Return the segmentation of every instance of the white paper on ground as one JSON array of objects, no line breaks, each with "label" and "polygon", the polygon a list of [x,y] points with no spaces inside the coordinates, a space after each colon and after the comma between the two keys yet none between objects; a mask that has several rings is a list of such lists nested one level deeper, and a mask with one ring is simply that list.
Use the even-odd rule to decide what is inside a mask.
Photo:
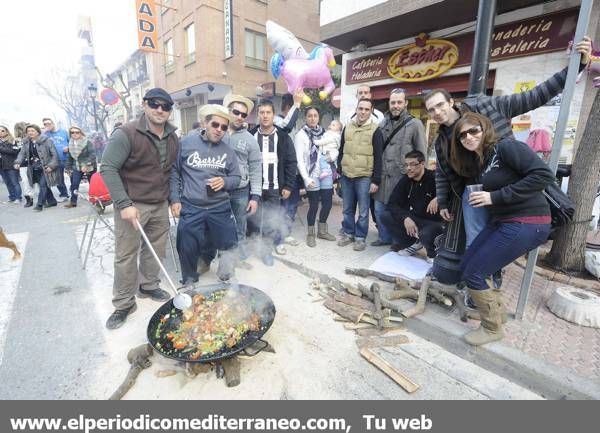
[{"label": "white paper on ground", "polygon": [[375,260],[369,268],[370,270],[375,271],[394,277],[401,277],[412,280],[419,280],[423,279],[430,268],[432,264],[427,263],[424,259],[411,256],[401,256],[394,252],[389,252]]}]

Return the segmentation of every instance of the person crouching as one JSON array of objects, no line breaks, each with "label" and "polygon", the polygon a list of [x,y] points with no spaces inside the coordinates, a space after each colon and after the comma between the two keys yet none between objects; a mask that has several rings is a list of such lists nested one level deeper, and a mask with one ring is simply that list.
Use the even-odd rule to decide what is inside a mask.
[{"label": "person crouching", "polygon": [[235,219],[231,207],[228,191],[238,187],[241,177],[237,158],[233,148],[222,141],[231,119],[228,109],[219,105],[211,104],[202,108],[201,112],[205,117],[206,129],[201,130],[199,134],[188,135],[181,142],[180,151],[171,173],[170,186],[170,202],[173,215],[180,218],[177,230],[177,247],[182,269],[182,282],[187,285],[198,281],[197,263],[200,257],[208,267],[219,249],[219,263],[217,275],[223,282],[233,277],[235,261],[232,250],[237,246],[237,239]]}]

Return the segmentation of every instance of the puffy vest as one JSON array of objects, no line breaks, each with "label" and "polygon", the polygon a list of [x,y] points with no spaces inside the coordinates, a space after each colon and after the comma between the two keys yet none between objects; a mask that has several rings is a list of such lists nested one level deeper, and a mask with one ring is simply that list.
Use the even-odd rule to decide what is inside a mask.
[{"label": "puffy vest", "polygon": [[368,122],[360,127],[355,122],[351,122],[345,127],[343,156],[342,161],[342,173],[349,178],[364,177],[371,177],[373,173],[374,161],[374,152],[372,140],[374,133],[378,126],[373,122]]},{"label": "puffy vest", "polygon": [[151,138],[142,132],[141,119],[126,124],[121,127],[126,134],[131,145],[131,152],[128,158],[120,170],[120,175],[127,193],[131,200],[143,203],[159,203],[167,200],[169,196],[169,181],[171,169],[176,159],[179,145],[178,138],[173,131],[167,138],[167,150],[165,163],[161,165],[159,152]]}]

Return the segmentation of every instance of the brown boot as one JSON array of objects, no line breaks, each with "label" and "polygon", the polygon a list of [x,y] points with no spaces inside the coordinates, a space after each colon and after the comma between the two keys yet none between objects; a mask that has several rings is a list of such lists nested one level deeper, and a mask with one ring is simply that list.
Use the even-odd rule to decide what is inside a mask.
[{"label": "brown boot", "polygon": [[319,221],[318,226],[318,231],[317,236],[318,238],[330,241],[335,241],[336,237],[328,233],[328,230],[327,223],[320,223]]},{"label": "brown boot", "polygon": [[315,227],[313,226],[308,226],[308,233],[306,238],[306,242],[309,247],[316,247]]},{"label": "brown boot", "polygon": [[470,294],[480,313],[481,319],[481,325],[477,330],[471,331],[464,335],[464,338],[467,343],[474,346],[479,346],[491,342],[501,340],[504,335],[501,322],[500,310],[497,298],[497,293],[493,290],[489,289],[485,290],[475,290],[469,289]]}]

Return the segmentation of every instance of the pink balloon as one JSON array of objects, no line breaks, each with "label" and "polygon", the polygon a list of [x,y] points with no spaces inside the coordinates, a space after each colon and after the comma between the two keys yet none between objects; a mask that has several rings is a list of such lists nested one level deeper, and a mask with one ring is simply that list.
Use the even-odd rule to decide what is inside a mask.
[{"label": "pink balloon", "polygon": [[281,75],[287,83],[289,93],[293,94],[300,89],[318,89],[323,88],[324,93],[321,97],[323,100],[328,95],[332,93],[335,88],[329,69],[335,66],[335,62],[331,48],[324,46],[320,46],[314,52],[314,58],[310,59],[304,59],[292,58],[284,61],[281,67]]}]

